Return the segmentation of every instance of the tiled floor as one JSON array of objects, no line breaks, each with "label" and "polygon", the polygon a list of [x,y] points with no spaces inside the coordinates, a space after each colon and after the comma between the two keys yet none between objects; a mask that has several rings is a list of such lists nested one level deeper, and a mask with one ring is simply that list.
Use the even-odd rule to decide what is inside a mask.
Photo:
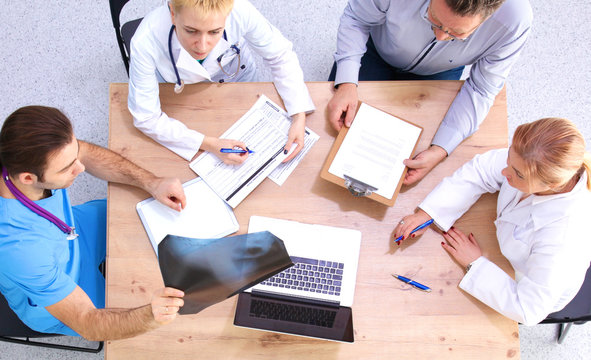
[{"label": "tiled floor", "polygon": [[[4,38],[0,52],[0,58],[3,64],[2,95],[0,99],[0,120],[4,118],[18,107],[33,104],[51,105],[62,109],[73,120],[78,137],[103,145],[107,144],[108,130],[108,83],[113,82],[126,82],[127,78],[120,56],[111,22],[107,1],[68,1],[60,0],[39,2],[2,0],[4,11],[0,13],[0,22]],[[532,0],[535,18],[534,30],[519,62],[515,65],[507,83],[510,133],[518,124],[547,116],[566,117],[574,121],[585,135],[587,142],[591,142],[591,121],[588,121],[591,110],[591,63],[587,51],[591,51],[591,34],[588,23],[591,12],[591,3],[586,0]],[[308,81],[326,80],[332,62],[338,21],[347,0],[321,0],[312,2],[269,0],[250,0],[293,42]],[[574,326],[562,346],[554,343],[555,325],[540,325],[530,328],[520,327],[522,359],[584,359],[591,349],[591,325]],[[97,359],[103,356],[24,347],[0,342],[0,359]],[[106,184],[84,174],[71,189],[72,200],[77,203],[106,195]],[[124,21],[140,16],[162,1],[152,0],[134,0],[122,15]]]}]

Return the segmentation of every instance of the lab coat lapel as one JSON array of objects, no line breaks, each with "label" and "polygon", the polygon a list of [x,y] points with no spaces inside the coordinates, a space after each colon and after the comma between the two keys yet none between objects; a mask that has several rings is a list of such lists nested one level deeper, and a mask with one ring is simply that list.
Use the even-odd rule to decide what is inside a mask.
[{"label": "lab coat lapel", "polygon": [[172,40],[173,53],[180,51],[176,63],[181,79],[188,84],[200,82],[206,80],[211,81],[210,75],[202,65],[196,60],[181,46],[175,33]]},{"label": "lab coat lapel", "polygon": [[531,214],[531,202],[524,200],[520,202],[519,201],[523,193],[512,187],[508,184],[504,182],[503,187],[506,187],[506,190],[501,189],[499,195],[497,213],[497,219],[494,223],[501,222],[505,222],[517,225],[523,225],[529,218]]},{"label": "lab coat lapel", "polygon": [[[227,50],[230,46],[229,42],[222,38],[221,38],[216,45],[208,55],[202,64],[206,71],[210,74],[212,78],[221,70],[216,59]],[[221,65],[223,66],[232,61],[233,57],[224,56]]]}]

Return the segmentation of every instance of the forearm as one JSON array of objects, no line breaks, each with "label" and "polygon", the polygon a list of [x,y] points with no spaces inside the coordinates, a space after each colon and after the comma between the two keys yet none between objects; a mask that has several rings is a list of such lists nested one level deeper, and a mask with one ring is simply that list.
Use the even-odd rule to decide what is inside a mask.
[{"label": "forearm", "polygon": [[83,318],[83,330],[74,329],[87,340],[96,341],[113,340],[130,338],[154,329],[160,325],[154,320],[150,304],[147,305],[133,309],[91,309]]},{"label": "forearm", "polygon": [[122,156],[108,149],[89,143],[80,141],[80,160],[84,165],[89,173],[104,180],[136,186],[148,191],[149,185],[158,178],[152,173],[134,164]]}]

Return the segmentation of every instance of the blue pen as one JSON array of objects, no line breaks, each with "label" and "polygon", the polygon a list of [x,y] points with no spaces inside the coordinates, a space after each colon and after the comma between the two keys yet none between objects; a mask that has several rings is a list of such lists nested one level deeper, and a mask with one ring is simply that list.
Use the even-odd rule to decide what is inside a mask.
[{"label": "blue pen", "polygon": [[222,153],[240,153],[238,154],[246,153],[254,153],[254,151],[250,150],[247,146],[246,150],[238,148],[239,149],[221,148],[220,151]]},{"label": "blue pen", "polygon": [[410,285],[416,288],[426,292],[431,292],[431,289],[428,287],[412,280],[403,276],[402,276],[395,274],[390,274],[397,279]]},{"label": "blue pen", "polygon": [[[410,234],[412,234],[428,226],[433,223],[433,219],[431,219],[413,229]],[[394,240],[394,241],[398,243],[401,239],[402,241],[403,236],[399,236],[398,238]]]}]

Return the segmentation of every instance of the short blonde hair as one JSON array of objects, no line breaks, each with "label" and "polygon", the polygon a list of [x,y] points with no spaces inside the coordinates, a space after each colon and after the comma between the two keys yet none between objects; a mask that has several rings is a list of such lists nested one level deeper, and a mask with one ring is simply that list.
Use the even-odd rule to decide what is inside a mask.
[{"label": "short blonde hair", "polygon": [[170,3],[175,13],[176,12],[180,12],[184,8],[191,8],[197,10],[204,16],[214,13],[221,13],[225,15],[228,15],[232,9],[234,4],[234,0],[170,0]]},{"label": "short blonde hair", "polygon": [[531,186],[536,179],[549,186],[564,186],[575,176],[581,176],[584,170],[587,174],[587,188],[591,191],[591,156],[585,150],[585,141],[581,133],[571,121],[561,118],[544,118],[533,122],[520,125],[514,133],[512,146],[514,151],[525,160],[526,167],[523,171]]}]

